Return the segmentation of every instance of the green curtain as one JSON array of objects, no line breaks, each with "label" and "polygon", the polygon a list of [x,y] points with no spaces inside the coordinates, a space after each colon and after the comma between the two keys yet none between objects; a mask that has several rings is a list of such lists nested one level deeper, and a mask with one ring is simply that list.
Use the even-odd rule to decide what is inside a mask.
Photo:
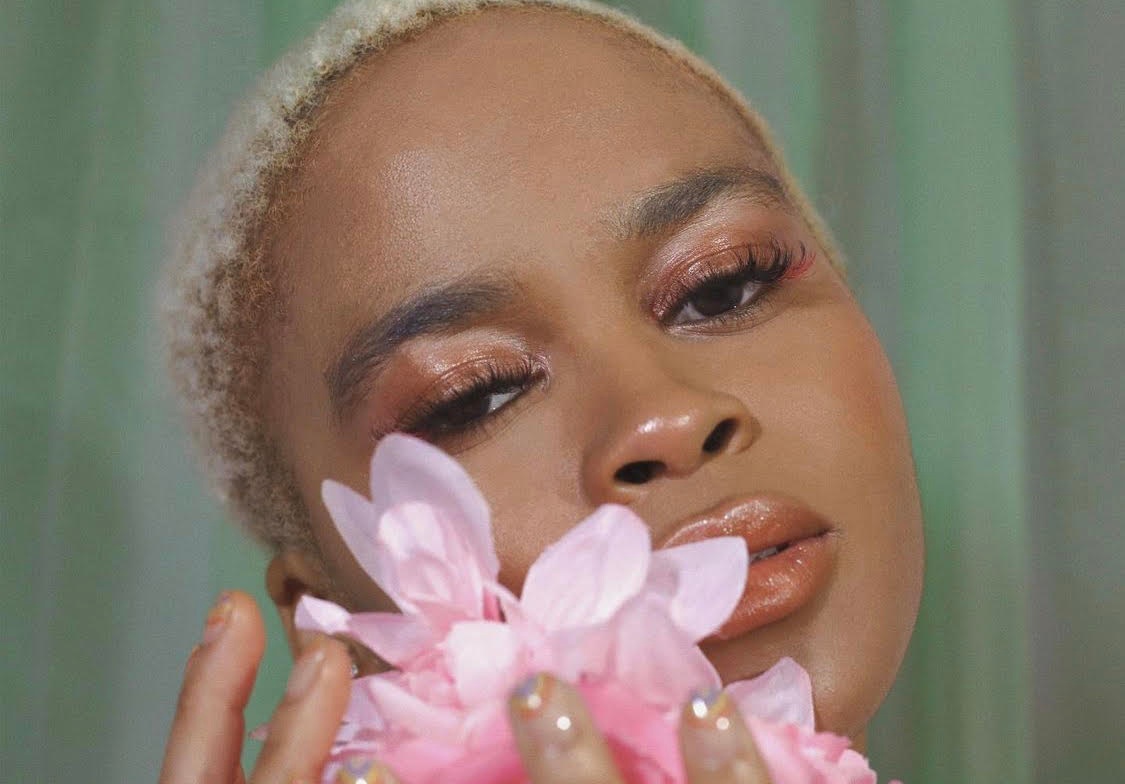
[{"label": "green curtain", "polygon": [[[921,618],[902,676],[873,727],[870,746],[878,770],[911,783],[1113,781],[1125,766],[1114,723],[1125,710],[1125,601],[1122,596],[1125,416],[1118,401],[1125,350],[1118,227],[1125,212],[1125,166],[1118,148],[1125,121],[1125,5],[1035,0],[1014,4],[973,0],[635,0],[619,4],[680,38],[713,62],[764,112],[849,257],[851,280],[893,358],[907,404],[927,519],[929,568]],[[232,528],[204,491],[173,413],[158,362],[151,313],[164,226],[235,99],[269,61],[331,10],[330,0],[75,1],[0,0],[0,597],[0,778],[6,781],[145,781],[155,776],[182,666],[212,595],[224,586],[244,587],[262,599],[263,557]],[[264,722],[289,666],[279,629],[271,617],[271,642],[248,720]]]}]

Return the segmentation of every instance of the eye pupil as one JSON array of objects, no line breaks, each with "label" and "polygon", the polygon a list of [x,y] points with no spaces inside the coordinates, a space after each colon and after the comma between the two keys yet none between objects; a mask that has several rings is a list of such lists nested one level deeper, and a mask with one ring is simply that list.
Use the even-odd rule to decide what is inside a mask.
[{"label": "eye pupil", "polygon": [[442,424],[447,427],[462,425],[486,415],[489,410],[491,399],[491,394],[482,393],[456,403],[444,412]]},{"label": "eye pupil", "polygon": [[519,394],[518,387],[504,390],[483,390],[477,394],[471,395],[454,402],[443,409],[439,417],[435,417],[432,423],[436,429],[448,431],[462,428],[484,418],[503,407]]},{"label": "eye pupil", "polygon": [[721,280],[706,284],[695,292],[687,302],[701,317],[714,317],[737,307],[742,304],[745,295],[746,283],[740,280]]}]

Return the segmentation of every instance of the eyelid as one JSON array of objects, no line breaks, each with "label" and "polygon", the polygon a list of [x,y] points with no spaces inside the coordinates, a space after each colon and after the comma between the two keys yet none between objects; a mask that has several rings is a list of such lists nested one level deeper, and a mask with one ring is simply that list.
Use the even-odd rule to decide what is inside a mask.
[{"label": "eyelid", "polygon": [[[682,303],[683,298],[694,291],[696,285],[685,285],[683,281],[690,278],[701,279],[705,275],[697,275],[697,271],[703,268],[715,268],[714,260],[727,255],[735,255],[737,262],[724,265],[730,268],[731,274],[735,274],[739,269],[744,269],[752,263],[749,259],[743,260],[736,255],[740,249],[748,255],[752,252],[748,244],[737,247],[727,247],[696,256],[685,262],[673,265],[672,280],[659,288],[659,293],[651,300],[651,307],[657,319],[663,321],[671,310]],[[709,276],[713,278],[721,277],[722,273]]]},{"label": "eyelid", "polygon": [[[665,281],[649,305],[658,321],[667,324],[671,314],[679,311],[691,297],[697,294],[708,284],[728,278],[742,278],[747,283],[757,283],[760,291],[753,299],[759,299],[782,282],[802,275],[815,259],[815,252],[802,241],[791,242],[771,233],[763,239],[729,243],[717,250],[695,255],[682,262],[669,264],[662,277]],[[744,309],[752,308],[752,302],[740,307]],[[725,262],[716,262],[723,257],[727,257]],[[690,324],[706,323],[702,321]]]},{"label": "eyelid", "polygon": [[513,411],[536,385],[542,386],[547,380],[546,364],[541,357],[524,355],[517,358],[500,360],[495,357],[476,357],[458,363],[428,384],[407,409],[396,417],[391,425],[382,429],[372,428],[371,434],[374,441],[391,432],[412,432],[426,438],[423,426],[443,410],[480,393],[502,391],[494,379],[498,378],[511,383],[505,390],[518,385],[523,387],[516,397],[499,408],[461,427],[445,431],[431,437],[452,453],[468,447],[462,442],[489,424]]}]

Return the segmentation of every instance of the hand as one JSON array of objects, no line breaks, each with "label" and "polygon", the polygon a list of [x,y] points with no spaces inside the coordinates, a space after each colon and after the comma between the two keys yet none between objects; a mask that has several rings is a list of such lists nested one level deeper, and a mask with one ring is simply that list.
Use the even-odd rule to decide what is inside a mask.
[{"label": "hand", "polygon": [[[248,701],[265,645],[265,631],[257,606],[247,594],[233,592],[222,595],[208,616],[203,639],[189,657],[160,777],[160,784],[243,784],[247,781],[239,762],[246,730],[243,712]],[[271,717],[269,734],[249,779],[249,784],[285,784],[317,782],[349,698],[350,662],[343,644],[322,635],[310,635],[293,669],[284,696]]]},{"label": "hand", "polygon": [[[624,784],[623,776],[616,766],[605,740],[592,721],[577,691],[569,684],[545,675],[528,681],[509,702],[509,717],[525,770],[532,784]],[[718,692],[714,699],[700,698],[691,700],[683,709],[679,740],[688,784],[770,784],[771,779],[749,732],[736,708],[724,694]],[[397,780],[389,770],[373,761],[356,759],[337,779],[348,784],[397,784]]]},{"label": "hand", "polygon": [[[530,779],[535,784],[621,784],[623,780],[614,763],[606,742],[595,726],[575,688],[548,676],[540,676],[528,682],[528,688],[519,690],[510,703],[510,718],[519,750]],[[699,698],[692,700],[683,708],[679,740],[689,784],[771,784],[768,772],[738,711],[724,693],[717,693],[713,699]]]}]

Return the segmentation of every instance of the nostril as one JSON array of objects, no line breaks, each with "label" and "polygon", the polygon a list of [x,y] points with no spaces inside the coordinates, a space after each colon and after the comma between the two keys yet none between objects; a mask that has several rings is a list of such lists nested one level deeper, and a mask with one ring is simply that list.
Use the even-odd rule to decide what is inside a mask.
[{"label": "nostril", "polygon": [[615,473],[615,479],[620,482],[637,485],[644,484],[659,476],[665,469],[665,465],[658,461],[637,461],[625,465]]},{"label": "nostril", "polygon": [[736,423],[734,419],[726,419],[719,423],[712,431],[703,444],[703,451],[709,454],[714,454],[720,452],[729,442],[734,433],[736,427]]}]

